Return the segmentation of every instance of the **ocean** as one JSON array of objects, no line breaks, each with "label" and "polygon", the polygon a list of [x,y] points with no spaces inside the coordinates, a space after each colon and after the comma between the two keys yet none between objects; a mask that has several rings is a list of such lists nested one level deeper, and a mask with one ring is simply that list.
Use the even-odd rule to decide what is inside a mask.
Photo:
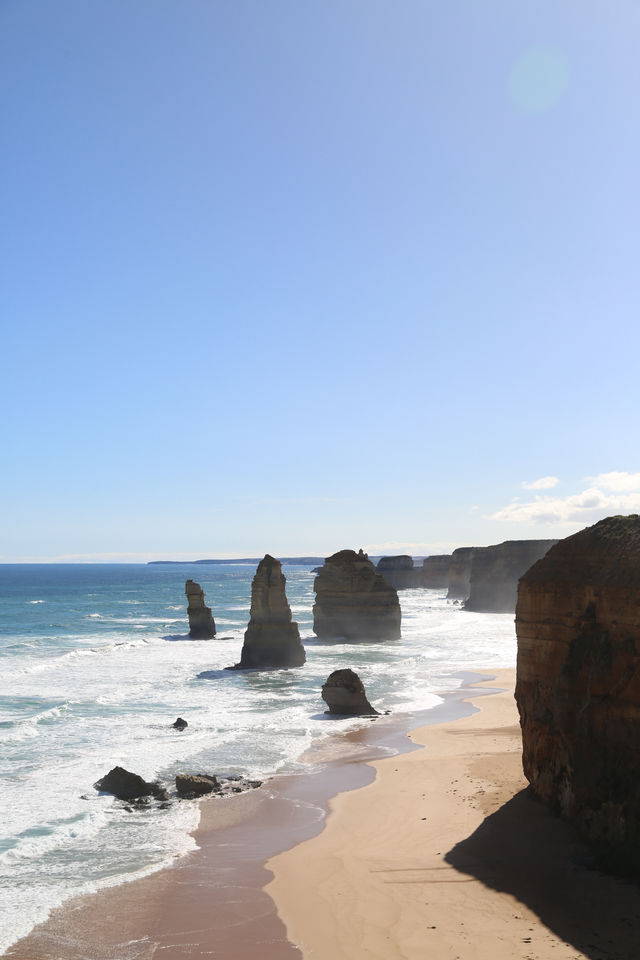
[{"label": "ocean", "polygon": [[[379,710],[410,716],[441,703],[437,691],[459,687],[461,671],[482,667],[515,666],[516,648],[513,615],[469,613],[446,601],[444,590],[402,590],[402,640],[372,644],[330,644],[318,641],[312,633],[313,575],[309,566],[285,565],[288,598],[306,648],[307,663],[297,670],[241,673],[223,669],[238,662],[249,612],[253,565],[84,565],[0,565],[0,953],[25,934],[65,899],[153,872],[196,846],[191,833],[199,819],[198,804],[187,802],[131,813],[111,797],[99,795],[92,785],[115,764],[170,785],[178,772],[204,772],[264,779],[278,772],[296,774],[309,769],[300,754],[336,732],[367,724],[370,720],[326,718],[320,686],[332,670],[349,666],[363,679],[369,700]],[[215,640],[189,641],[184,588],[187,577],[200,582],[219,630]],[[171,727],[178,715],[189,721],[182,734]]]}]

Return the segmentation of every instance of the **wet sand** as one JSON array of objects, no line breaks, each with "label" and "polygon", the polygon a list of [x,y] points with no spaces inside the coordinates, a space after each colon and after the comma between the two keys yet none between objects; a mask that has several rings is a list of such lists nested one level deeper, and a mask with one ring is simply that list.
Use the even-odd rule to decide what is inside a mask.
[{"label": "wet sand", "polygon": [[274,899],[291,940],[297,944],[306,960],[423,960],[428,957],[446,960],[632,960],[640,958],[640,888],[590,868],[590,853],[570,825],[557,819],[528,795],[521,767],[521,738],[513,695],[514,671],[504,671],[490,685],[504,690],[475,700],[480,709],[470,717],[416,730],[410,739],[422,749],[373,762],[377,778],[363,788],[333,799],[324,832],[267,862],[275,877],[267,889]]}]

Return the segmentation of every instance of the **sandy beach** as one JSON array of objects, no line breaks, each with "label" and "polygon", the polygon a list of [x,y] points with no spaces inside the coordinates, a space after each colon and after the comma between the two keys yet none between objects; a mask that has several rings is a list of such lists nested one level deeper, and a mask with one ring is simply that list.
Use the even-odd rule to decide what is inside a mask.
[{"label": "sandy beach", "polygon": [[[640,955],[640,889],[590,868],[589,853],[572,829],[527,796],[520,764],[520,734],[513,697],[514,671],[506,671],[478,685],[477,696],[468,687],[430,713],[441,722],[412,732],[413,750],[372,761],[393,730],[381,722],[344,736],[345,758],[306,776],[277,778],[268,790],[257,790],[225,802],[204,802],[197,851],[157,874],[67,903],[4,955],[15,960],[179,960],[209,957],[240,960],[258,955],[265,960],[348,960],[422,960],[426,955],[441,960],[636,960]],[[407,735],[398,727],[394,746],[406,749]],[[473,708],[459,702],[462,696],[473,700],[476,713],[459,718]]]},{"label": "sandy beach", "polygon": [[445,960],[606,960],[636,960],[640,955],[640,889],[590,868],[589,853],[570,825],[555,818],[527,795],[520,762],[521,740],[513,694],[514,671],[505,671],[484,685],[503,690],[472,699],[480,709],[470,717],[416,730],[410,738],[423,749],[375,762],[376,778],[371,784],[333,799],[325,829],[316,837],[268,861],[275,878],[266,888],[274,899],[289,936],[307,958],[342,960],[420,960],[427,956]]}]

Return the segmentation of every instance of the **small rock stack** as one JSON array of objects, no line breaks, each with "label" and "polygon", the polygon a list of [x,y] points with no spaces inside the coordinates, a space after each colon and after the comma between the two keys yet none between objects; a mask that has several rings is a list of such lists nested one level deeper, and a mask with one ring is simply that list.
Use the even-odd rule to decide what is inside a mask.
[{"label": "small rock stack", "polygon": [[200,585],[190,579],[186,581],[185,592],[188,600],[189,636],[193,639],[209,639],[214,637],[216,632],[215,622],[212,615],[211,608],[207,607],[204,602],[205,595]]}]

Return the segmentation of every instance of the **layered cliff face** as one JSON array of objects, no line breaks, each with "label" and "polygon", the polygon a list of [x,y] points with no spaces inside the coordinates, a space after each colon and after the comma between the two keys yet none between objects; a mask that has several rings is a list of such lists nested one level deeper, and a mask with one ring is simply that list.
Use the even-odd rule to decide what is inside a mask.
[{"label": "layered cliff face", "polygon": [[361,716],[378,715],[378,711],[373,708],[367,699],[365,689],[359,677],[353,670],[348,668],[333,671],[323,685],[321,695],[329,708],[327,712],[340,715]]},{"label": "layered cliff face", "polygon": [[522,729],[524,772],[535,794],[562,815],[576,819],[583,832],[638,870],[640,859],[640,620],[640,515],[608,518],[558,543],[520,579],[516,618],[518,645],[516,696]]},{"label": "layered cliff face", "polygon": [[516,606],[518,582],[521,576],[555,544],[558,540],[523,540],[521,541],[506,541],[500,544],[474,549],[472,557],[468,600],[465,605],[466,610],[484,612],[514,612]]},{"label": "layered cliff face", "polygon": [[449,572],[451,561],[451,555],[433,555],[424,559],[420,573],[420,585],[426,588],[437,589],[441,589],[447,587],[449,582]]},{"label": "layered cliff face", "polygon": [[245,634],[240,663],[235,665],[235,669],[277,669],[301,666],[305,662],[306,656],[300,637],[297,623],[292,622],[291,610],[286,597],[285,585],[286,581],[281,569],[281,562],[267,554],[259,564],[252,583],[252,593],[249,625]]},{"label": "layered cliff face", "polygon": [[313,608],[314,622],[314,631],[320,639],[345,639],[351,641],[366,641],[395,640],[400,638],[401,611],[396,590],[388,585],[365,554],[351,550],[343,550],[328,558],[315,580],[316,601]]},{"label": "layered cliff face", "polygon": [[185,585],[185,592],[188,602],[189,636],[193,639],[209,639],[215,636],[216,628],[211,609],[204,604],[205,595],[200,585],[189,578]]},{"label": "layered cliff face", "polygon": [[465,547],[454,550],[451,556],[448,579],[448,587],[447,600],[465,600],[469,596],[469,592],[472,560],[474,551],[474,547]]},{"label": "layered cliff face", "polygon": [[408,555],[400,555],[398,556],[382,557],[378,562],[376,569],[378,573],[383,576],[388,586],[396,590],[410,588],[418,585],[418,581],[419,571],[414,568],[413,558]]}]

